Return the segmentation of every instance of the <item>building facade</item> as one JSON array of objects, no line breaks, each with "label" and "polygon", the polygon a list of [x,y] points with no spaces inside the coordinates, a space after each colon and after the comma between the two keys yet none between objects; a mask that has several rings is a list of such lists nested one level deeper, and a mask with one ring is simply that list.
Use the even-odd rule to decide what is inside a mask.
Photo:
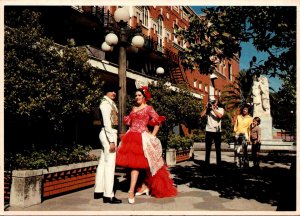
[{"label": "building facade", "polygon": [[[168,77],[171,83],[179,85],[186,86],[195,94],[196,98],[201,98],[205,104],[210,96],[214,96],[218,98],[221,94],[223,87],[233,81],[239,70],[239,62],[233,60],[231,61],[225,60],[219,63],[213,75],[204,75],[197,71],[184,70],[180,63],[178,52],[185,50],[186,45],[185,41],[175,36],[176,31],[180,29],[187,29],[189,25],[189,16],[194,15],[198,15],[188,6],[127,6],[131,18],[128,25],[134,29],[138,27],[142,29],[142,34],[146,40],[144,47],[138,51],[138,55],[128,53],[128,58],[127,67],[137,73],[141,74],[142,77],[137,76],[139,80],[144,80],[145,76],[153,80],[157,79],[156,68],[163,67],[165,72],[164,77]],[[109,16],[113,19],[113,15],[118,6],[84,6],[78,7],[79,11],[83,11],[83,13],[90,13],[96,16],[103,13]],[[118,56],[118,53],[114,52],[112,53],[105,53],[107,59],[113,61],[112,56]],[[129,71],[128,78],[132,77]],[[150,81],[147,78],[145,82]],[[116,59],[114,59],[116,64]],[[131,89],[129,84],[129,89]]]},{"label": "building facade", "polygon": [[[195,97],[195,100],[202,100],[205,105],[210,96],[214,96],[219,97],[225,85],[233,81],[239,70],[239,62],[233,61],[224,61],[219,63],[217,70],[211,75],[204,75],[197,71],[184,70],[180,63],[179,52],[184,50],[186,45],[185,41],[180,38],[175,36],[176,31],[180,29],[187,29],[189,25],[189,16],[194,15],[198,15],[188,6],[124,6],[129,12],[131,18],[126,27],[126,33],[128,36],[128,40],[126,56],[126,85],[127,93],[132,95],[136,88],[136,81],[146,83],[162,79],[164,79],[171,83],[171,87],[183,87],[189,89]],[[111,32],[120,33],[120,29],[117,25],[114,18],[114,14],[119,6],[100,6],[15,6],[5,7],[5,10],[23,10],[27,8],[41,12],[41,19],[45,34],[50,37],[59,45],[65,46],[71,41],[75,42],[75,46],[84,48],[90,56],[90,63],[101,75],[104,81],[118,86],[119,76],[118,72],[119,68],[119,57],[118,46],[109,52],[105,52],[101,50],[101,46],[104,41],[107,34]],[[135,34],[143,35],[145,41],[144,46],[137,50],[131,46],[129,40]],[[85,131],[82,140],[86,140],[86,136],[93,137],[97,140],[97,135],[90,135]],[[161,66],[164,70],[164,74],[157,74],[156,70]]]}]

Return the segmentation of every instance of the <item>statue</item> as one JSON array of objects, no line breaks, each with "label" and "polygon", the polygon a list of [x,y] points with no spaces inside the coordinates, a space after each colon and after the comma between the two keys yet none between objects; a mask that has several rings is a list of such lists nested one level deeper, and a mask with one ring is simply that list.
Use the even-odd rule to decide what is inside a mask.
[{"label": "statue", "polygon": [[253,103],[254,111],[253,116],[270,116],[270,109],[269,90],[269,85],[267,77],[261,75],[258,77],[254,76],[253,87],[252,86]]}]

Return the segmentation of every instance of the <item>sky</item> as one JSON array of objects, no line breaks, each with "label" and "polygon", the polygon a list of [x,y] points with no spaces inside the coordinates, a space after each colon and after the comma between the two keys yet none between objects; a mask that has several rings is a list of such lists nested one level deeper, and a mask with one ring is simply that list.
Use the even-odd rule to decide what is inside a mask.
[{"label": "sky", "polygon": [[[240,65],[240,70],[244,69],[248,69],[250,66],[249,64],[253,56],[256,56],[258,62],[267,58],[267,54],[262,52],[257,52],[257,51],[254,46],[250,43],[241,43],[242,51],[241,50]],[[281,85],[282,81],[277,78],[269,78],[269,82],[270,86],[271,87],[276,91],[278,91],[279,87],[281,87]],[[208,6],[191,6],[192,9],[198,14],[204,13],[200,10],[203,8],[210,7]]]}]

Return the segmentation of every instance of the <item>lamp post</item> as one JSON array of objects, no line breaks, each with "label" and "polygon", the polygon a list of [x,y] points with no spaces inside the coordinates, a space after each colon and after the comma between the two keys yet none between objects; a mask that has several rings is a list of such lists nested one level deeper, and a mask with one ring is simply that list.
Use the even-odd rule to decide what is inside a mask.
[{"label": "lamp post", "polygon": [[[127,93],[126,86],[126,68],[127,64],[126,57],[126,47],[130,45],[128,41],[128,32],[127,23],[130,19],[130,14],[126,8],[118,8],[114,14],[114,18],[118,25],[119,29],[119,38],[115,33],[110,33],[106,35],[105,40],[101,47],[103,51],[111,51],[113,46],[119,44],[119,60],[118,58],[119,66],[118,73],[119,81],[119,85],[120,89],[118,93],[119,108],[119,126],[118,128],[119,134],[125,134],[126,130],[126,126],[123,119],[126,113],[126,97]],[[132,39],[131,44],[137,48],[141,48],[144,44],[144,37],[136,35]]]}]

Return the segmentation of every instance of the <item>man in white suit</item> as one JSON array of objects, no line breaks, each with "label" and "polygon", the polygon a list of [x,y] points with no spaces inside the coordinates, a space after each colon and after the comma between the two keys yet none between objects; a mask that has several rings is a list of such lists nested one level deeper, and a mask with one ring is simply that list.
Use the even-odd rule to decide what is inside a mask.
[{"label": "man in white suit", "polygon": [[115,197],[113,188],[114,186],[115,162],[116,158],[117,138],[118,116],[118,111],[115,102],[116,94],[119,88],[113,85],[105,83],[102,89],[105,96],[102,99],[99,106],[101,111],[103,121],[102,124],[102,128],[99,134],[100,141],[102,145],[100,158],[98,167],[97,167],[95,183],[94,198],[97,199],[103,198],[104,203],[118,204],[123,202]]}]

